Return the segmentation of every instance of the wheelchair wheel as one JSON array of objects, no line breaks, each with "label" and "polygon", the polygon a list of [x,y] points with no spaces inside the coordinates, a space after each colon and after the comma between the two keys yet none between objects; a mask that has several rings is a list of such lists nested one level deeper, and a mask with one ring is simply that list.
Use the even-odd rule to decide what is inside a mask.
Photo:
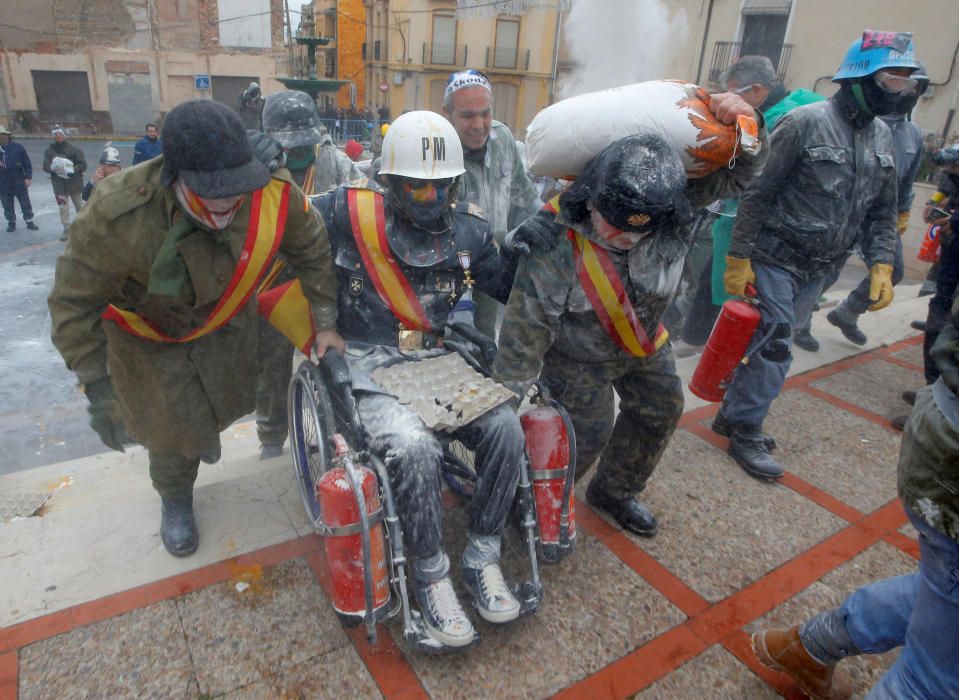
[{"label": "wheelchair wheel", "polygon": [[330,468],[334,454],[332,439],[335,431],[335,425],[331,401],[320,370],[311,361],[305,361],[291,379],[288,398],[288,407],[290,438],[295,476],[307,515],[315,528],[321,521],[321,514],[315,491],[316,482],[324,472]]},{"label": "wheelchair wheel", "polygon": [[470,500],[474,492],[477,478],[474,466],[475,454],[458,440],[454,440],[444,447],[443,477],[450,489],[464,500]]}]

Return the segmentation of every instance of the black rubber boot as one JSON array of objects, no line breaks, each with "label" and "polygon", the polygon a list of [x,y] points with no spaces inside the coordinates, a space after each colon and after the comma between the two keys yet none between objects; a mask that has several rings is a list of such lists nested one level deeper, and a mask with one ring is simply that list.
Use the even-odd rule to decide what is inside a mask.
[{"label": "black rubber boot", "polygon": [[617,523],[625,529],[638,535],[646,537],[652,537],[658,532],[658,525],[656,519],[648,509],[631,497],[624,499],[615,499],[609,496],[600,489],[594,480],[589,483],[586,493],[586,499],[591,505],[604,511],[611,515]]},{"label": "black rubber boot", "polygon": [[851,342],[857,345],[864,345],[867,341],[867,337],[858,327],[856,322],[858,315],[846,311],[843,305],[841,305],[827,314],[827,321],[831,324],[839,328],[845,337]]},{"label": "black rubber boot", "polygon": [[[731,437],[734,431],[734,427],[730,424],[721,411],[716,414],[710,427],[712,431],[719,435],[727,438]],[[767,451],[772,451],[776,449],[778,445],[772,436],[763,433],[762,436]]]},{"label": "black rubber boot", "polygon": [[912,328],[921,332],[926,332],[926,321],[922,320],[915,320],[910,323],[910,325]]},{"label": "black rubber boot", "polygon": [[902,400],[911,406],[914,406],[917,394],[916,391],[910,390],[903,392],[901,396]]},{"label": "black rubber boot", "polygon": [[820,342],[807,330],[801,330],[794,333],[793,341],[796,346],[808,352],[817,352],[820,348]]},{"label": "black rubber boot", "polygon": [[39,230],[39,228],[32,220],[26,222],[26,226],[28,230],[37,231]]},{"label": "black rubber boot", "polygon": [[161,539],[165,548],[172,556],[185,557],[195,552],[198,546],[198,533],[193,512],[193,496],[191,495],[175,498],[161,497]]},{"label": "black rubber boot", "polygon": [[909,417],[909,414],[905,414],[903,415],[898,415],[891,419],[891,424],[894,429],[899,431],[903,431]]},{"label": "black rubber boot", "polygon": [[12,232],[16,230],[16,224],[12,222],[9,222],[7,226],[7,232]]},{"label": "black rubber boot", "polygon": [[757,430],[737,429],[734,433],[729,442],[728,452],[749,475],[762,480],[775,480],[781,478],[784,474],[782,467],[773,459],[765,445],[762,434]]}]

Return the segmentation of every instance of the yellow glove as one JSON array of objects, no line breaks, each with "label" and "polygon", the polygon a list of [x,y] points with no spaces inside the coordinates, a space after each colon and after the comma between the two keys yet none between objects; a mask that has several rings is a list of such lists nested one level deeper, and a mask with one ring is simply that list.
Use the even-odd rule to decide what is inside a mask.
[{"label": "yellow glove", "polygon": [[754,273],[751,268],[751,262],[749,258],[739,258],[726,256],[726,268],[723,278],[725,288],[728,294],[735,296],[741,296],[745,295],[746,285],[754,283],[756,278]]},{"label": "yellow glove", "polygon": [[909,211],[898,212],[897,219],[897,232],[900,237],[906,232],[908,225],[910,213]]},{"label": "yellow glove", "polygon": [[869,311],[876,311],[887,307],[892,301],[894,295],[892,281],[892,266],[888,264],[876,263],[870,269],[870,286],[869,299],[876,302],[869,307]]}]

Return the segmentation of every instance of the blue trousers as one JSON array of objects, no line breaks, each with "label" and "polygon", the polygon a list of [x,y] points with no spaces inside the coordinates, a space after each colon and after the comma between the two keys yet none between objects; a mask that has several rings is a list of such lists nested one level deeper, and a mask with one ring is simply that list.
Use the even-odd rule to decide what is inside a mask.
[{"label": "blue trousers", "polygon": [[914,513],[906,510],[910,520],[919,532],[921,556],[918,572],[879,581],[856,590],[837,609],[822,613],[803,625],[800,635],[807,650],[822,662],[832,664],[849,655],[882,653],[903,646],[900,657],[867,696],[874,700],[959,698],[959,543],[928,525]]},{"label": "blue trousers", "polygon": [[[865,313],[874,302],[869,298],[870,284],[870,278],[867,274],[857,287],[851,291],[845,302],[846,307],[851,311],[860,314]],[[896,285],[902,280],[904,273],[903,244],[900,236],[896,236],[896,244],[893,265],[892,284]]]},{"label": "blue trousers", "polygon": [[779,395],[792,361],[791,346],[796,319],[807,318],[819,295],[826,269],[813,276],[802,278],[783,268],[755,260],[752,264],[762,317],[760,325],[754,336],[752,349],[765,340],[763,347],[752,355],[748,363],[738,367],[726,392],[722,412],[732,425],[760,429],[774,399]]}]

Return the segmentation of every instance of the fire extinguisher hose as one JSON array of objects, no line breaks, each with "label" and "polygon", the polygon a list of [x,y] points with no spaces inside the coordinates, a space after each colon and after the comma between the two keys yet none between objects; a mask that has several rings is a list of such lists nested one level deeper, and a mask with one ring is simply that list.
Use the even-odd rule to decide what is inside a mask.
[{"label": "fire extinguisher hose", "polygon": [[558,401],[548,397],[548,404],[558,412],[562,420],[567,433],[569,448],[569,461],[566,478],[564,485],[561,513],[559,542],[561,547],[569,546],[570,499],[574,483],[577,460],[577,454],[575,433],[571,419],[565,408]]},{"label": "fire extinguisher hose", "polygon": [[[748,349],[741,362],[746,365],[755,354],[762,350],[772,339],[776,330],[777,324],[770,324],[769,328],[766,332],[760,339],[758,343],[754,343],[752,347]],[[764,310],[768,312],[769,308],[759,298],[755,289],[750,285],[752,296],[760,310],[761,315]],[[763,322],[761,318],[760,324]]]}]

